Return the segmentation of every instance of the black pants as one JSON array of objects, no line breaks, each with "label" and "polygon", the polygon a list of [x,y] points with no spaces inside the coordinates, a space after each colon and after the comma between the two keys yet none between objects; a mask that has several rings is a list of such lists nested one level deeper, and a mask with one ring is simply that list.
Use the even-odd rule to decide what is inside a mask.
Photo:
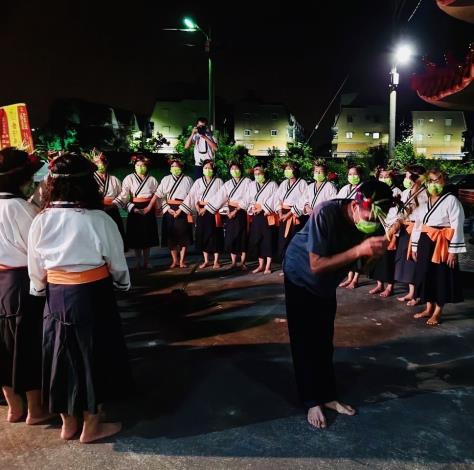
[{"label": "black pants", "polygon": [[308,409],[337,399],[336,385],[333,361],[333,347],[334,323],[337,305],[335,296],[330,298],[319,297],[306,289],[295,285],[285,277],[285,289],[287,317],[291,348],[297,385],[301,400]]}]

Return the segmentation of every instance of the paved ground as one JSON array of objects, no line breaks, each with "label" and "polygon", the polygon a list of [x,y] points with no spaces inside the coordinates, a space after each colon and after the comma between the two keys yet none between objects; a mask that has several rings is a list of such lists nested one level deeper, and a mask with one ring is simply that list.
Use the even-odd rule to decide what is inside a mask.
[{"label": "paved ground", "polygon": [[340,291],[336,343],[337,372],[343,399],[359,408],[355,418],[329,416],[330,426],[325,432],[309,429],[297,403],[285,323],[282,282],[277,272],[269,276],[193,270],[165,271],[166,258],[160,251],[153,261],[159,267],[148,273],[134,275],[134,292],[120,298],[125,331],[139,393],[108,412],[124,419],[125,431],[114,440],[84,447],[76,441],[60,442],[58,424],[33,428],[21,424],[4,424],[5,407],[0,407],[0,469],[105,469],[194,468],[198,469],[261,468],[331,468],[411,468],[474,468],[474,284],[472,274],[465,275],[466,303],[447,307],[443,325],[431,329],[411,318],[413,311],[393,299],[370,298],[367,284],[352,292]]}]

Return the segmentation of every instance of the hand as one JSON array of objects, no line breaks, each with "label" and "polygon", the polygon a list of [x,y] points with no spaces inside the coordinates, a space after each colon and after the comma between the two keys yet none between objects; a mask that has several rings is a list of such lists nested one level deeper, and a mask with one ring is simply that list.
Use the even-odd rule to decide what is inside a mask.
[{"label": "hand", "polygon": [[152,207],[148,206],[142,210],[143,214],[144,215],[148,214],[150,212],[151,208]]},{"label": "hand", "polygon": [[192,135],[194,135],[198,133],[197,127],[194,127],[192,131]]},{"label": "hand", "polygon": [[181,213],[181,209],[180,209],[176,211],[175,211],[173,215],[174,218],[180,217],[179,216]]},{"label": "hand", "polygon": [[458,257],[457,254],[453,253],[449,253],[448,255],[447,264],[451,269],[454,269],[458,261]]},{"label": "hand", "polygon": [[172,217],[173,216],[175,215],[175,211],[172,209],[168,209],[168,215],[169,213]]},{"label": "hand", "polygon": [[285,222],[293,215],[291,214],[293,213],[289,212],[287,213],[281,217],[281,221],[284,222]]},{"label": "hand", "polygon": [[413,252],[412,250],[411,257],[414,262],[417,262],[417,252]]},{"label": "hand", "polygon": [[260,214],[261,213],[263,209],[261,208],[258,210],[253,209],[253,214],[256,215]]},{"label": "hand", "polygon": [[228,217],[229,219],[233,219],[235,217],[236,213],[235,209],[234,211],[229,212]]},{"label": "hand", "polygon": [[206,209],[204,208],[200,208],[198,211],[198,212],[200,216],[204,216],[204,215],[206,211]]},{"label": "hand", "polygon": [[377,257],[383,255],[386,250],[388,244],[386,238],[387,237],[380,236],[376,237],[371,237],[365,240],[357,246],[358,252],[358,257],[368,256],[369,257]]},{"label": "hand", "polygon": [[142,215],[146,215],[145,214],[144,210],[136,208],[133,208],[133,212],[136,214]]},{"label": "hand", "polygon": [[311,206],[307,204],[306,204],[304,208],[304,214],[306,215],[310,215],[312,212]]}]

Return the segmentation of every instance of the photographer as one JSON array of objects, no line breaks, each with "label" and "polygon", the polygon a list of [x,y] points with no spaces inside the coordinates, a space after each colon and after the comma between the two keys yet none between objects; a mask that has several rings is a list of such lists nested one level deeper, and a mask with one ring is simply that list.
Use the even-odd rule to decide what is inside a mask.
[{"label": "photographer", "polygon": [[202,163],[206,160],[214,160],[214,154],[217,149],[217,143],[213,136],[211,131],[208,126],[208,120],[205,118],[198,118],[192,132],[185,145],[186,150],[194,144],[194,151],[195,165],[194,178],[197,179],[203,176],[203,168]]}]

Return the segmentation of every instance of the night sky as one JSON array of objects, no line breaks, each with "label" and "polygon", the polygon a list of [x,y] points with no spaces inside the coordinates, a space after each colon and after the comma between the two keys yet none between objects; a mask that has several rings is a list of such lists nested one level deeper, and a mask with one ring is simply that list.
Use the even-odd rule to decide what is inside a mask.
[{"label": "night sky", "polygon": [[[216,94],[228,101],[241,99],[251,91],[264,100],[286,103],[309,133],[346,74],[350,75],[345,91],[361,90],[367,100],[376,103],[386,99],[391,45],[397,36],[409,39],[415,44],[418,53],[439,61],[448,49],[461,59],[467,51],[469,42],[474,40],[473,25],[456,21],[438,10],[434,0],[423,0],[412,21],[406,22],[419,0],[384,0],[312,2],[313,6],[304,6],[303,2],[286,2],[281,6],[275,2],[240,1],[215,4],[203,2],[151,2],[147,0],[135,0],[124,5],[101,0],[74,2],[54,0],[30,5],[26,2],[8,2],[2,5],[0,19],[0,40],[2,55],[0,82],[0,105],[23,101],[28,104],[33,127],[46,122],[49,105],[56,98],[75,97],[129,109],[139,113],[151,113],[155,98],[180,97],[194,87],[201,88],[206,98],[207,65],[202,36],[196,33],[163,32],[163,27],[180,27],[183,16],[190,15],[205,29],[212,27],[216,73]],[[411,73],[421,67],[419,58],[402,72],[401,107],[415,107],[421,103],[407,85]],[[315,137],[316,143],[326,140],[334,115],[332,111]],[[394,15],[394,4],[404,5],[397,20]]]}]

